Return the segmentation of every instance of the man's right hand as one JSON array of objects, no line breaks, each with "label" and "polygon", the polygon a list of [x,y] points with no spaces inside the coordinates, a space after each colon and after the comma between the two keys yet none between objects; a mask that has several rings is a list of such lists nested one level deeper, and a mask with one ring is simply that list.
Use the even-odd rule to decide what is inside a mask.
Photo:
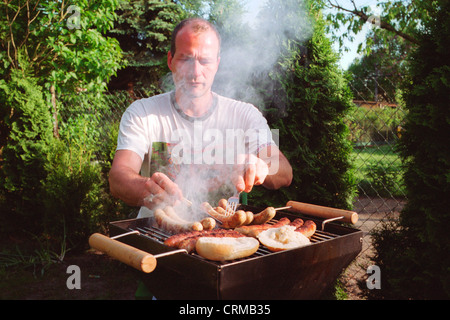
[{"label": "man's right hand", "polygon": [[152,209],[161,204],[173,205],[177,201],[183,198],[182,192],[177,185],[164,174],[160,172],[156,172],[150,178],[144,177],[139,174],[142,163],[142,160],[137,153],[129,150],[118,150],[115,155],[109,176],[110,190],[112,195],[120,199],[129,205],[134,206],[145,206]]},{"label": "man's right hand", "polygon": [[154,209],[162,204],[167,205],[174,205],[183,198],[183,195],[177,184],[175,183],[163,173],[156,172],[145,182],[144,187],[148,193],[143,200],[143,204],[150,209]]}]

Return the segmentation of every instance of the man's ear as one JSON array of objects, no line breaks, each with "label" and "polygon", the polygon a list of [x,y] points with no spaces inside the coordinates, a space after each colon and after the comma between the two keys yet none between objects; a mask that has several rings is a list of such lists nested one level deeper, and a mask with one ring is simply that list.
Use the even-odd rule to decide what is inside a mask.
[{"label": "man's ear", "polygon": [[171,62],[172,64],[172,58],[173,58],[171,53],[169,50],[167,57],[167,64],[170,70],[172,71]]}]

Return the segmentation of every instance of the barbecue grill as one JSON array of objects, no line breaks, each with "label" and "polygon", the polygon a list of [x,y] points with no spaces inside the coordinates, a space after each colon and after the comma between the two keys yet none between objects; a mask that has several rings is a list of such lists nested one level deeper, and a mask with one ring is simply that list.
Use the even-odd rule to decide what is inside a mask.
[{"label": "barbecue grill", "polygon": [[[262,245],[252,256],[236,260],[219,262],[208,260],[195,253],[181,252],[164,244],[164,241],[172,235],[159,228],[153,217],[110,222],[110,235],[122,243],[157,256],[157,265],[152,272],[142,273],[142,280],[158,299],[198,299],[207,300],[218,299],[227,300],[231,299],[248,300],[264,299],[268,300],[317,299],[331,286],[340,274],[360,252],[362,248],[362,231],[342,224],[339,217],[331,219],[321,219],[310,216],[295,214],[283,210],[279,211],[271,223],[276,223],[281,217],[288,217],[291,221],[299,217],[305,220],[313,220],[317,226],[317,230],[311,238],[311,245],[278,252],[271,252]],[[240,209],[259,212],[263,209],[245,205],[241,205]]]}]

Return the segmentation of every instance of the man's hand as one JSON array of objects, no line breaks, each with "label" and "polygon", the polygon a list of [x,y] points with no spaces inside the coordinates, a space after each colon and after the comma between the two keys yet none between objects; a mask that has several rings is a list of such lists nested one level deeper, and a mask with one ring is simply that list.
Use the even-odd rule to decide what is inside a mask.
[{"label": "man's hand", "polygon": [[126,150],[119,150],[116,153],[109,175],[110,189],[112,194],[126,203],[132,206],[147,206],[150,210],[162,204],[173,205],[177,201],[183,198],[182,192],[177,185],[164,174],[159,172],[154,173],[151,178],[144,177],[139,174],[142,163],[141,159],[137,154],[132,151]]},{"label": "man's hand", "polygon": [[256,156],[252,154],[248,154],[244,155],[240,155],[237,162],[232,179],[235,186],[238,192],[250,192],[254,185],[259,185],[263,184],[266,178],[269,173],[269,168],[266,162]]},{"label": "man's hand", "polygon": [[244,191],[246,192],[250,192],[254,185],[262,185],[267,188],[274,190],[291,185],[293,174],[292,168],[287,159],[276,146],[271,145],[261,150],[258,154],[258,156],[250,154],[242,155],[238,156],[237,163],[234,168],[234,173],[232,177],[232,181],[238,192]]},{"label": "man's hand", "polygon": [[156,172],[145,182],[144,187],[148,193],[143,200],[143,204],[150,209],[157,207],[162,204],[169,205],[174,205],[183,198],[182,193],[177,184],[176,184],[164,174],[159,172]]}]

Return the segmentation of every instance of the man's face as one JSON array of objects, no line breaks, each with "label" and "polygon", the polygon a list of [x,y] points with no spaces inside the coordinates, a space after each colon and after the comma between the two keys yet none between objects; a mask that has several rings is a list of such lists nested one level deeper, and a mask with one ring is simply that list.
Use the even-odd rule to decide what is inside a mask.
[{"label": "man's face", "polygon": [[184,27],[178,34],[176,40],[176,48],[175,55],[172,57],[171,53],[168,54],[168,64],[169,68],[172,72],[176,88],[178,92],[190,98],[199,98],[209,94],[211,88],[220,62],[219,53],[219,42],[215,33],[210,30],[197,33],[193,32],[189,27]]}]

